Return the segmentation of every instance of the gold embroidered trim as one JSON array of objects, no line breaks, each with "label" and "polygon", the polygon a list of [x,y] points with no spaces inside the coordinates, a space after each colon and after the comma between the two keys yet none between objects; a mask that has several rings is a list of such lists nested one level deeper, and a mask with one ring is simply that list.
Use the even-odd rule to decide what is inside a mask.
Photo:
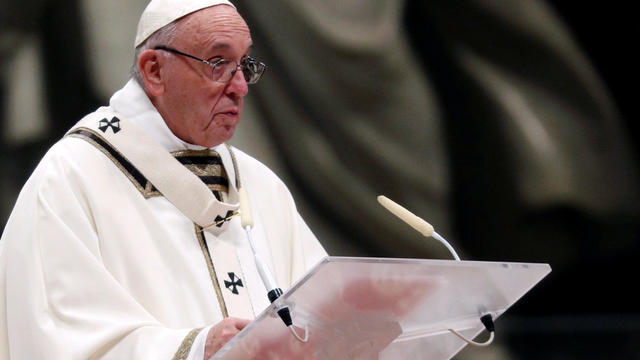
[{"label": "gold embroidered trim", "polygon": [[195,223],[195,229],[196,235],[205,259],[210,275],[220,306],[223,317],[226,318],[229,316],[219,283],[216,274],[209,252],[204,234],[201,227]]},{"label": "gold embroidered trim", "polygon": [[189,164],[184,166],[197,176],[219,176],[226,177],[224,169],[222,165],[193,165]]},{"label": "gold embroidered trim", "polygon": [[231,157],[234,170],[235,170],[236,186],[237,190],[241,188],[241,184],[239,172],[239,167],[238,167],[236,158],[231,146],[227,143],[225,143],[225,145]]},{"label": "gold embroidered trim", "polygon": [[189,332],[182,342],[179,348],[172,359],[173,360],[183,360],[187,358],[190,352],[196,337],[200,332],[204,328],[197,328],[199,329],[194,329]]},{"label": "gold embroidered trim", "polygon": [[171,152],[171,154],[175,157],[190,156],[215,157],[220,157],[218,153],[214,150],[210,149],[204,149],[202,150],[183,150]]}]

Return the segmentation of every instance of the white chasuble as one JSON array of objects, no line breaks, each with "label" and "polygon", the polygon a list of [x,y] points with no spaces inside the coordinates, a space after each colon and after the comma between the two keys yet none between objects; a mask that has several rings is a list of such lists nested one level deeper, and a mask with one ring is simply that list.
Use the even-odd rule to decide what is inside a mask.
[{"label": "white chasuble", "polygon": [[[204,231],[170,202],[142,175],[112,154],[84,138],[67,136],[49,150],[23,188],[0,241],[0,359],[173,359],[202,357],[204,330],[228,316],[252,318],[268,305],[266,291],[259,278],[244,231],[237,216],[229,216],[222,231]],[[252,202],[254,225],[252,232],[257,251],[272,269],[279,284],[284,290],[327,254],[300,217],[288,189],[267,167],[235,148],[239,174]],[[137,83],[131,81],[112,97],[108,111],[122,115],[141,129],[166,151],[188,159],[185,164],[207,183],[207,165],[189,163],[217,151],[228,178],[227,191],[222,191],[222,202],[234,204],[236,171],[230,153],[224,145],[208,149],[184,143],[173,135]],[[105,131],[113,131],[114,124],[110,122]]]}]

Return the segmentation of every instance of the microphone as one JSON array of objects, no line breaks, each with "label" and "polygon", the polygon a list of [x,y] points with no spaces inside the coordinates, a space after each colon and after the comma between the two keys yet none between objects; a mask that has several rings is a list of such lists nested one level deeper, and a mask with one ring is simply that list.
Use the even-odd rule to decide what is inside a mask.
[{"label": "microphone", "polygon": [[451,253],[456,260],[460,262],[460,258],[451,245],[440,235],[435,231],[433,226],[421,218],[415,215],[408,210],[383,195],[377,197],[378,202],[389,211],[426,237],[432,237],[442,243]]},{"label": "microphone", "polygon": [[[251,235],[251,229],[253,226],[253,218],[249,198],[244,186],[238,189],[240,201],[240,207],[241,225],[243,229],[245,229],[250,246],[254,256],[256,267],[263,283],[268,292],[267,296],[272,303],[284,293],[278,286],[267,264],[261,259],[256,250]],[[291,326],[293,324],[291,315],[288,307],[284,306],[276,311],[287,327]]]},{"label": "microphone", "polygon": [[[433,226],[424,220],[418,217],[403,207],[388,198],[381,195],[377,197],[378,202],[389,211],[401,219],[426,237],[431,236],[446,246],[456,260],[460,262],[460,258],[451,245],[441,236],[436,232],[434,230]],[[482,347],[490,345],[493,342],[495,334],[495,329],[492,316],[489,312],[481,316],[480,320],[490,334],[489,339],[483,343],[478,343],[467,338],[458,332],[450,328],[448,330],[470,345]]]}]

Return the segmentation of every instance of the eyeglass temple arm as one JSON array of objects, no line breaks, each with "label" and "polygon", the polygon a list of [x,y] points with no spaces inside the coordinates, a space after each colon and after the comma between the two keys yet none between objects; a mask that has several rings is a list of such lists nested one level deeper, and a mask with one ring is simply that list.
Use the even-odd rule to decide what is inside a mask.
[{"label": "eyeglass temple arm", "polygon": [[215,65],[209,61],[202,59],[199,58],[189,54],[181,52],[181,51],[161,45],[159,46],[154,47],[154,50],[162,50],[185,56],[190,58],[204,63],[210,65]]}]

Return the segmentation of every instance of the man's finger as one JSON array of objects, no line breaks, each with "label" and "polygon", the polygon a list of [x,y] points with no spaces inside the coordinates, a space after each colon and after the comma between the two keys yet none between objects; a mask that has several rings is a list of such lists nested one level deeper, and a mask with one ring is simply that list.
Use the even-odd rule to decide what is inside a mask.
[{"label": "man's finger", "polygon": [[235,318],[235,327],[239,330],[241,330],[247,326],[251,321],[252,320]]}]

